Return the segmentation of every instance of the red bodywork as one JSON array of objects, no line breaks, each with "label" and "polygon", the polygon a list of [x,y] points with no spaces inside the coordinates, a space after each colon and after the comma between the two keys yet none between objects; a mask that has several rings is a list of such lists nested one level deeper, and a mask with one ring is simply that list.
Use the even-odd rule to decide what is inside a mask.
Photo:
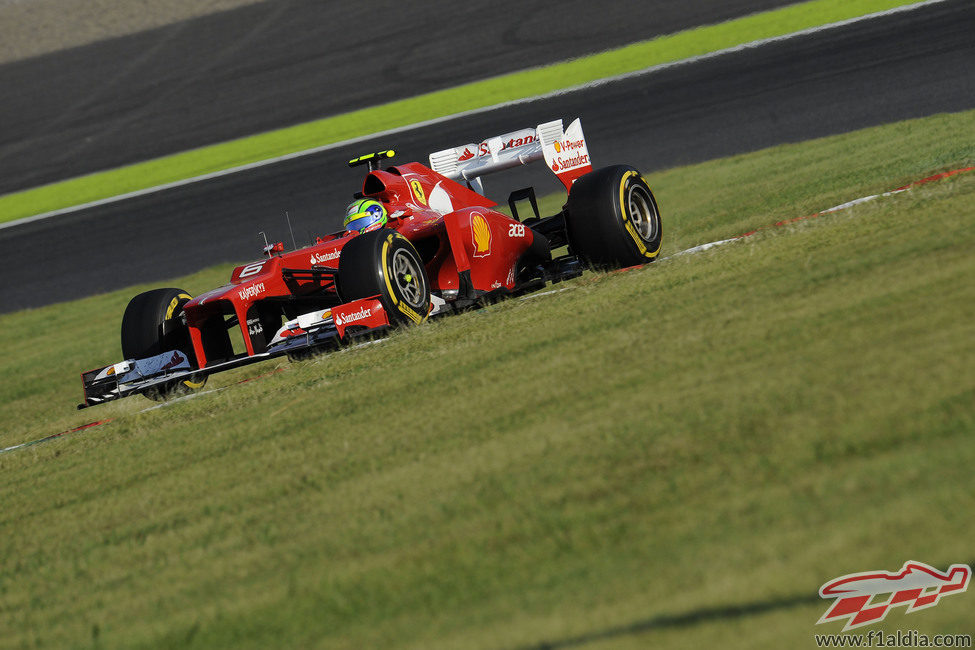
[{"label": "red bodywork", "polygon": [[[535,235],[531,229],[492,208],[498,204],[419,163],[411,163],[369,172],[363,183],[362,195],[383,202],[390,217],[387,225],[409,239],[422,257],[433,295],[447,298],[460,287],[460,273],[468,270],[474,290],[488,292],[515,288],[517,262],[531,246]],[[340,251],[356,234],[339,233],[318,238],[317,244],[286,253],[278,245],[271,250],[268,258],[235,268],[229,284],[196,297],[183,307],[199,368],[226,357],[215,359],[207,333],[213,318],[237,317],[247,356],[263,352],[282,315],[289,317],[313,309],[330,309],[341,337],[347,325],[355,324],[370,328],[390,324],[379,299],[368,298],[343,304],[327,271],[338,268]]]}]

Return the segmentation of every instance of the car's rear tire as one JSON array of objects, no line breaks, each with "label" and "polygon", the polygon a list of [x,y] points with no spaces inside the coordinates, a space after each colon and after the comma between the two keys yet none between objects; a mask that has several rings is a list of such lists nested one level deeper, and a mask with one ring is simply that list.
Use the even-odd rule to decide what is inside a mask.
[{"label": "car's rear tire", "polygon": [[430,309],[430,285],[421,257],[410,241],[394,230],[386,228],[357,235],[342,248],[339,259],[338,292],[343,301],[347,302],[378,295],[391,324],[406,324],[419,323],[426,319]]},{"label": "car's rear tire", "polygon": [[[190,339],[188,328],[178,320],[184,306],[192,297],[182,289],[172,288],[161,288],[139,294],[131,299],[123,315],[121,329],[121,340],[122,352],[125,359],[141,359],[172,350],[178,350],[184,353],[192,364],[196,365],[196,359]],[[206,377],[169,382],[145,395],[157,400],[198,390],[205,384]]]},{"label": "car's rear tire", "polygon": [[591,266],[597,268],[634,266],[652,261],[659,255],[662,237],[659,209],[649,186],[637,170],[629,166],[619,165],[596,170],[577,179],[570,189],[566,211],[566,227],[571,250]]}]

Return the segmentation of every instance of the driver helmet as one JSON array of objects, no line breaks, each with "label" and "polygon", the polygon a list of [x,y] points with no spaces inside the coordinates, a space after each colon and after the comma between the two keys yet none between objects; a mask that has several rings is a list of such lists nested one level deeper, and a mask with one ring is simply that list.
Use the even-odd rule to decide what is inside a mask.
[{"label": "driver helmet", "polygon": [[383,227],[387,223],[388,217],[386,208],[378,201],[371,199],[359,199],[349,205],[344,221],[344,226],[347,231],[365,232]]}]

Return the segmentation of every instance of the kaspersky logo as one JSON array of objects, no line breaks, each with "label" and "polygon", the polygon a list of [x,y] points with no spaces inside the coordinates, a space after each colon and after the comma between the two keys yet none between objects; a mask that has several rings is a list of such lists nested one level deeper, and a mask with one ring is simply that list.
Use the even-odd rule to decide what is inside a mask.
[{"label": "kaspersky logo", "polygon": [[971,575],[971,567],[963,564],[953,564],[944,573],[921,562],[909,561],[898,572],[874,571],[844,575],[821,586],[819,593],[822,599],[837,599],[816,624],[847,619],[842,632],[882,621],[893,607],[906,606],[906,614],[936,606],[944,596],[963,593],[967,590]]},{"label": "kaspersky logo", "polygon": [[265,284],[262,282],[247,287],[239,291],[238,292],[238,296],[241,301],[251,299],[265,292]]}]

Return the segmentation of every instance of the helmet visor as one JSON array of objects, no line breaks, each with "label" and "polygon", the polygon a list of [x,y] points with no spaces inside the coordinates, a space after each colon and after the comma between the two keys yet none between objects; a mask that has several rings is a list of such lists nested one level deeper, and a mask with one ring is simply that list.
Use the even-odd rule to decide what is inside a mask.
[{"label": "helmet visor", "polygon": [[351,215],[346,224],[346,229],[352,231],[360,231],[380,221],[382,216],[374,213],[366,212]]}]

